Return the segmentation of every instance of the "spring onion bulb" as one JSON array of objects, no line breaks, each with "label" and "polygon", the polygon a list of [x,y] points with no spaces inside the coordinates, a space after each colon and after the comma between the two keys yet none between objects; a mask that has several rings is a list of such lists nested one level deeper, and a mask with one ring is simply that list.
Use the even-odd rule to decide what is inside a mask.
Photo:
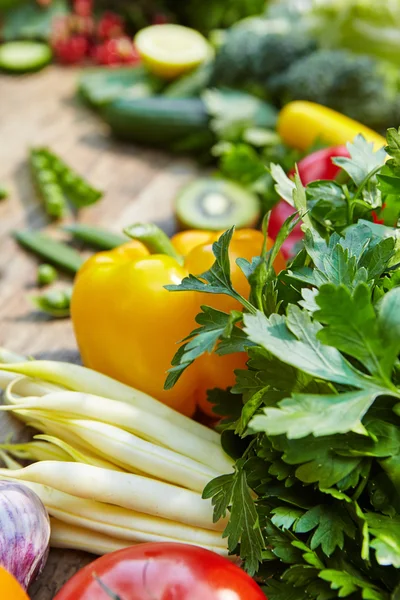
[{"label": "spring onion bulb", "polygon": [[221,520],[213,524],[213,512],[211,502],[204,500],[198,493],[156,480],[129,473],[120,472],[84,464],[53,461],[42,461],[17,470],[0,469],[1,477],[36,483],[40,483],[81,498],[91,499],[107,503],[201,528],[222,531],[226,524],[226,520]]},{"label": "spring onion bulb", "polygon": [[43,569],[47,559],[50,535],[50,527],[48,515],[39,497],[29,488],[17,482],[5,481],[0,481],[0,564],[13,575],[26,590]]}]

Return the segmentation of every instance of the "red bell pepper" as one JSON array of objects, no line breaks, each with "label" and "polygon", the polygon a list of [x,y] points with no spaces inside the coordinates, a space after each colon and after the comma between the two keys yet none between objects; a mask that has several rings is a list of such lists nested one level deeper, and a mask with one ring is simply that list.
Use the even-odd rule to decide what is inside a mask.
[{"label": "red bell pepper", "polygon": [[[345,146],[336,146],[317,151],[303,158],[298,164],[298,168],[301,181],[304,185],[317,180],[333,180],[341,169],[332,163],[332,158],[339,156],[350,157],[349,152]],[[269,234],[272,239],[276,239],[278,233],[284,222],[289,216],[295,212],[294,208],[282,198],[272,209],[269,225]],[[282,252],[287,259],[294,255],[296,244],[303,239],[303,234],[301,230],[300,223],[294,229],[290,236],[286,239],[282,247]],[[289,174],[289,176],[294,175],[294,168]]]}]

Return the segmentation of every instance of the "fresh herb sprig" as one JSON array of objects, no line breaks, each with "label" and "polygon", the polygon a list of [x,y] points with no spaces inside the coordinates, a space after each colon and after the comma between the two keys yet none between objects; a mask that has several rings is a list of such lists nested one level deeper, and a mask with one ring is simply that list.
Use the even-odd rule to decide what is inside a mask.
[{"label": "fresh herb sprig", "polygon": [[204,306],[197,319],[199,327],[191,333],[175,357],[166,385],[172,386],[186,367],[204,352],[230,353],[245,350],[248,354],[247,369],[236,371],[236,385],[230,390],[212,390],[208,396],[223,419],[218,426],[238,453],[234,473],[215,478],[204,490],[204,497],[213,499],[215,521],[228,514],[229,520],[225,533],[230,551],[240,555],[248,572],[257,576],[270,600],[293,599],[326,600],[345,597],[383,600],[396,599],[400,589],[400,248],[398,229],[374,223],[374,216],[390,207],[394,225],[399,218],[398,201],[395,191],[400,182],[400,132],[389,130],[387,152],[392,158],[385,163],[386,153],[376,152],[361,137],[349,146],[351,158],[339,160],[347,182],[318,182],[303,188],[298,175],[292,183],[280,169],[271,169],[281,196],[288,193],[302,218],[305,235],[304,247],[283,272],[276,275],[271,267],[275,254],[295,223],[295,217],[287,221],[273,249],[248,262],[238,261],[252,289],[248,299],[237,295],[230,280],[229,245],[233,230],[226,232],[214,246],[216,261],[207,273],[187,278],[171,289],[226,294],[238,300],[238,309],[227,314]]}]

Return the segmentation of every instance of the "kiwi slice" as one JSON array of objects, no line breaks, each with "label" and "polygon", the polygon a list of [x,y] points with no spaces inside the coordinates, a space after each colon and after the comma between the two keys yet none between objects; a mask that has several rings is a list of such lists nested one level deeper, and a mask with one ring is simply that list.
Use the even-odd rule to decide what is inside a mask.
[{"label": "kiwi slice", "polygon": [[183,228],[218,230],[226,229],[234,225],[239,228],[254,226],[260,217],[260,203],[256,195],[234,182],[224,179],[205,177],[194,181],[181,190],[176,199],[175,204],[176,215]]}]

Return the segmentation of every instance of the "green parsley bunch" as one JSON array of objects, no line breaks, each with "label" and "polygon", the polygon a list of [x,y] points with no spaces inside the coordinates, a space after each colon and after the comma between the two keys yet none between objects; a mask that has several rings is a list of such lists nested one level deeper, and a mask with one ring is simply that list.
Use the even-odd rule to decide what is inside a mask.
[{"label": "green parsley bunch", "polygon": [[[241,351],[248,352],[247,370],[236,371],[236,385],[230,390],[211,390],[208,396],[221,420],[223,446],[236,459],[235,472],[216,478],[207,485],[203,497],[212,499],[216,520],[228,514],[229,521],[225,531],[230,551],[240,556],[247,571],[256,577],[270,600],[328,600],[342,597],[387,600],[400,598],[400,230],[373,222],[373,212],[385,208],[395,225],[400,215],[400,131],[388,130],[387,147],[377,153],[361,136],[348,146],[351,157],[335,159],[342,169],[340,180],[315,182],[304,188],[297,174],[292,182],[279,166],[270,166],[278,193],[294,202],[298,214],[287,220],[272,249],[249,261],[237,259],[252,288],[249,298],[242,298],[231,285],[228,249],[233,230],[226,231],[214,245],[215,264],[200,276],[189,275],[179,286],[168,286],[173,291],[191,290],[215,294],[226,294],[240,301],[243,309],[226,314],[205,305],[197,318],[199,327],[189,335],[175,356],[165,386],[172,387],[186,367],[205,352],[216,352],[221,355]],[[283,272],[275,274],[271,265],[283,242],[300,218],[305,235],[304,246]],[[268,217],[262,226],[267,237]]]}]

